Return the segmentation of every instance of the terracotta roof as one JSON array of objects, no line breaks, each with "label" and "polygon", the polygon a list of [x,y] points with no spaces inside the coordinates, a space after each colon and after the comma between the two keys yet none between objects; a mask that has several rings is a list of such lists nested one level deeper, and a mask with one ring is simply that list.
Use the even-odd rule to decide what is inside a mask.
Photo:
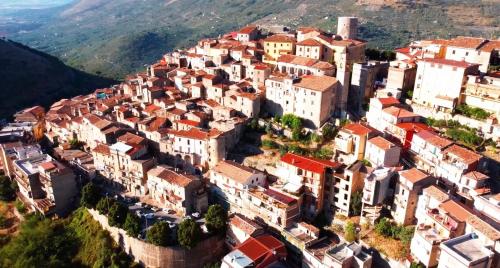
[{"label": "terracotta roof", "polygon": [[44,170],[46,171],[51,170],[56,168],[56,165],[51,161],[46,162],[42,163],[38,166],[40,167]]},{"label": "terracotta roof", "polygon": [[332,88],[338,82],[336,78],[328,76],[316,76],[311,75],[307,76],[303,76],[300,80],[300,81],[294,84],[295,87],[299,87],[321,92],[326,91]]},{"label": "terracotta roof", "polygon": [[473,215],[472,212],[471,212],[459,203],[458,203],[453,200],[448,200],[439,205],[439,207],[445,211],[448,215],[461,222],[466,222],[467,219],[472,215]]},{"label": "terracotta roof", "polygon": [[412,183],[415,184],[429,177],[430,176],[416,168],[410,168],[412,169],[401,171],[400,173],[400,177],[403,177]]},{"label": "terracotta roof", "polygon": [[117,141],[125,143],[130,145],[131,144],[142,144],[145,140],[146,139],[142,137],[134,134],[130,132],[128,132],[123,135],[117,138]]},{"label": "terracotta roof", "polygon": [[318,41],[314,39],[310,39],[312,38],[308,39],[307,39],[297,43],[298,46],[322,46],[322,44]]},{"label": "terracotta roof", "polygon": [[188,130],[169,130],[169,133],[174,135],[176,136],[193,139],[200,140],[207,140],[207,139],[212,137],[216,137],[224,133],[219,130],[214,128],[210,129],[210,131],[204,131],[200,129],[196,128],[193,127]]},{"label": "terracotta roof", "polygon": [[393,105],[400,104],[399,100],[393,97],[387,97],[385,98],[377,98],[378,101],[384,106],[389,106]]},{"label": "terracotta roof", "polygon": [[482,158],[482,156],[468,149],[462,147],[455,144],[454,144],[446,149],[445,149],[444,153],[447,154],[451,154],[461,159],[461,161],[462,161],[467,164],[471,164],[478,161]]},{"label": "terracotta roof", "polygon": [[150,176],[157,177],[168,182],[168,183],[180,186],[181,187],[185,187],[190,184],[190,183],[196,179],[194,176],[186,175],[177,173],[164,167],[159,166],[149,171],[148,172],[148,177]]},{"label": "terracotta roof", "polygon": [[470,63],[463,61],[458,61],[446,59],[442,59],[436,58],[438,59],[430,58],[425,58],[420,61],[425,62],[426,62],[430,63],[446,65],[462,68],[468,68],[472,66],[479,65],[479,64]]},{"label": "terracotta roof", "polygon": [[424,131],[429,131],[433,130],[432,127],[429,126],[423,123],[407,122],[403,123],[399,123],[395,125],[397,127],[401,129],[403,129],[407,131],[413,131],[417,132]]},{"label": "terracotta roof", "polygon": [[243,231],[246,235],[251,235],[256,231],[260,229],[262,229],[262,227],[252,220],[251,220],[244,216],[239,214],[235,214],[235,215],[231,217],[230,222],[229,224]]},{"label": "terracotta roof", "polygon": [[489,178],[488,176],[480,172],[476,171],[472,171],[463,175],[464,177],[472,179],[478,181],[485,180]]},{"label": "terracotta roof", "polygon": [[423,192],[437,200],[439,202],[443,202],[449,199],[449,195],[442,190],[433,185],[431,185],[423,190]]},{"label": "terracotta roof", "polygon": [[475,215],[471,215],[467,220],[466,222],[479,232],[480,232],[490,239],[494,241],[496,241],[500,240],[500,231],[496,229],[492,226],[481,219],[477,216]]},{"label": "terracotta roof", "polygon": [[396,147],[396,145],[391,142],[380,136],[378,136],[369,140],[368,142],[383,150],[387,150],[391,148]]},{"label": "terracotta roof", "polygon": [[310,67],[317,63],[320,60],[313,59],[306,57],[299,56],[287,54],[283,55],[282,55],[278,58],[278,62],[281,62],[293,64],[302,66],[306,66]]},{"label": "terracotta roof", "polygon": [[310,157],[302,156],[290,153],[286,153],[281,159],[281,161],[299,168],[316,173],[323,173],[326,168],[333,168],[335,169],[337,168],[342,164],[326,160],[312,158]]},{"label": "terracotta roof", "polygon": [[500,50],[500,40],[493,40],[489,41],[480,48],[481,51],[490,52],[493,50]]},{"label": "terracotta roof", "polygon": [[384,109],[383,108],[383,112],[387,113],[397,118],[418,117],[420,116],[416,114],[405,109],[393,106],[391,106]]},{"label": "terracotta roof", "polygon": [[293,37],[285,35],[281,35],[278,34],[270,36],[265,39],[264,38],[264,42],[270,42],[287,43],[292,43],[296,41],[297,40]]},{"label": "terracotta roof", "polygon": [[286,250],[285,246],[282,242],[275,238],[270,235],[263,235],[256,238],[250,237],[244,242],[236,248],[238,250],[254,262],[254,265],[258,266],[262,261],[267,260],[271,261],[270,259],[277,255],[281,257],[286,257]]},{"label": "terracotta roof", "polygon": [[300,27],[296,30],[299,31],[305,34],[306,33],[314,32],[314,31],[322,33],[321,32],[321,30],[317,28],[313,27]]},{"label": "terracotta roof", "polygon": [[364,125],[360,123],[351,123],[346,125],[342,128],[342,129],[347,131],[355,135],[366,135],[370,133],[377,131],[371,127],[367,125]]},{"label": "terracotta roof", "polygon": [[477,49],[480,45],[486,41],[486,40],[482,38],[470,37],[459,36],[448,41],[448,46],[456,47],[465,48]]},{"label": "terracotta roof", "polygon": [[214,171],[224,175],[225,176],[232,179],[237,182],[243,184],[247,183],[248,179],[253,175],[257,173],[263,174],[262,172],[246,166],[237,163],[233,161],[228,160],[224,160],[217,163],[217,164],[213,169]]},{"label": "terracotta roof", "polygon": [[186,119],[182,119],[174,121],[177,123],[188,125],[195,127],[196,127],[200,126],[200,122],[195,121]]},{"label": "terracotta roof", "polygon": [[110,149],[108,145],[103,144],[99,144],[91,151],[101,154],[109,155],[110,153]]},{"label": "terracotta roof", "polygon": [[144,110],[146,113],[153,113],[153,112],[161,109],[161,108],[153,104],[147,106],[146,107]]},{"label": "terracotta roof", "polygon": [[250,26],[252,25],[241,28],[238,32],[238,33],[245,34],[249,34],[258,28],[255,26]]}]

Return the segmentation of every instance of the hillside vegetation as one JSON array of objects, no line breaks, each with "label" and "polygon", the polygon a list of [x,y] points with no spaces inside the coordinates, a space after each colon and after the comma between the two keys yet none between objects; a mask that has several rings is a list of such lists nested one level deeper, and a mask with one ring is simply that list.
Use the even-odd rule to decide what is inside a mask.
[{"label": "hillside vegetation", "polygon": [[38,105],[48,106],[61,98],[74,96],[80,94],[91,92],[93,89],[107,86],[113,83],[113,80],[103,78],[83,72],[67,66],[59,60],[52,56],[11,41],[0,40],[0,75],[1,79],[0,94],[0,118],[4,118],[9,116],[21,109],[29,106]]},{"label": "hillside vegetation", "polygon": [[[353,15],[361,18],[360,37],[370,41],[370,46],[389,49],[403,45],[414,39],[468,35],[491,37],[497,36],[500,31],[500,4],[496,1],[487,0],[479,1],[455,0],[393,0],[389,1],[373,0],[300,0],[296,1],[264,0],[124,0],[117,1],[98,0],[80,0],[59,10],[57,14],[40,25],[34,26],[27,31],[9,35],[10,37],[59,57],[70,65],[89,72],[116,78],[120,78],[127,73],[142,69],[144,64],[151,63],[173,48],[182,47],[193,44],[202,37],[215,37],[219,34],[233,30],[249,23],[270,24],[284,24],[290,26],[311,25],[335,32],[337,16]],[[37,14],[38,22],[41,15]]]}]

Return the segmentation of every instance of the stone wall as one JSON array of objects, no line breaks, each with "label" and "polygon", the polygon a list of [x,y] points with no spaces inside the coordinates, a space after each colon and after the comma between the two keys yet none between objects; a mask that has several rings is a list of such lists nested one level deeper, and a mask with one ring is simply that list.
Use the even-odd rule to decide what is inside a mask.
[{"label": "stone wall", "polygon": [[129,255],[137,262],[146,267],[174,267],[197,268],[202,267],[206,264],[216,262],[222,258],[226,252],[226,250],[223,237],[214,236],[200,242],[195,248],[188,250],[178,246],[168,247],[162,247],[153,245],[132,237],[128,236],[124,230],[114,227],[109,226],[108,221],[106,216],[99,214],[97,210],[87,209],[93,218],[101,224],[102,228],[108,231],[116,243]]}]

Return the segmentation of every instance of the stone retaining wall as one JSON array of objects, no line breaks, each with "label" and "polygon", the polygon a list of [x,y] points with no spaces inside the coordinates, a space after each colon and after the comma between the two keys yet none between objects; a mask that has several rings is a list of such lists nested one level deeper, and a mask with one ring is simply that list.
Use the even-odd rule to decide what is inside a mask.
[{"label": "stone retaining wall", "polygon": [[178,246],[168,247],[162,247],[153,245],[139,239],[128,236],[124,230],[114,227],[109,226],[107,217],[98,213],[96,210],[88,209],[88,211],[96,221],[98,221],[103,228],[108,231],[114,240],[121,248],[137,262],[146,267],[162,267],[197,268],[202,267],[206,264],[216,262],[222,258],[226,252],[223,237],[215,236],[211,237],[200,242],[195,248],[188,250]]}]

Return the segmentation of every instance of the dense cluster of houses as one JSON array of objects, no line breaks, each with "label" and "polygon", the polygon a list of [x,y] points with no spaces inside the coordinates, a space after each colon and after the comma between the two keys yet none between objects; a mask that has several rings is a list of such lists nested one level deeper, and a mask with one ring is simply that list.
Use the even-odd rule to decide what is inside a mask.
[{"label": "dense cluster of houses", "polygon": [[[57,101],[47,111],[38,106],[20,111],[14,121],[0,132],[0,159],[5,173],[18,183],[20,197],[29,207],[46,215],[65,215],[78,199],[78,189],[86,180],[100,177],[112,188],[132,196],[147,197],[160,206],[184,215],[206,211],[209,201],[223,204],[232,214],[228,224],[227,243],[232,251],[222,259],[222,267],[266,267],[272,264],[284,263],[305,267],[374,267],[372,251],[360,242],[340,242],[320,235],[320,230],[310,223],[320,216],[331,222],[337,215],[352,216],[353,196],[361,195],[361,223],[375,224],[387,210],[398,225],[416,225],[408,260],[430,267],[497,267],[500,263],[500,194],[495,193],[490,182],[499,176],[491,172],[485,157],[444,137],[423,122],[428,112],[452,115],[459,104],[483,108],[491,114],[479,127],[483,133],[497,141],[500,137],[500,73],[488,72],[489,64],[499,64],[500,41],[460,36],[450,40],[428,40],[412,42],[408,47],[396,49],[396,59],[390,62],[368,61],[365,55],[366,43],[357,37],[358,18],[341,17],[336,35],[311,27],[277,31],[257,26],[248,26],[220,37],[200,40],[195,46],[167,54],[147,68],[146,72],[128,76],[121,84],[98,90],[91,94]],[[318,159],[289,152],[279,157],[272,174],[229,160],[228,154],[239,142],[249,120],[293,114],[303,119],[306,130],[321,133],[326,124],[335,124],[335,119],[351,118],[350,123],[340,126],[334,138],[334,155],[330,160]],[[53,151],[49,153],[31,142],[40,130]]]}]

